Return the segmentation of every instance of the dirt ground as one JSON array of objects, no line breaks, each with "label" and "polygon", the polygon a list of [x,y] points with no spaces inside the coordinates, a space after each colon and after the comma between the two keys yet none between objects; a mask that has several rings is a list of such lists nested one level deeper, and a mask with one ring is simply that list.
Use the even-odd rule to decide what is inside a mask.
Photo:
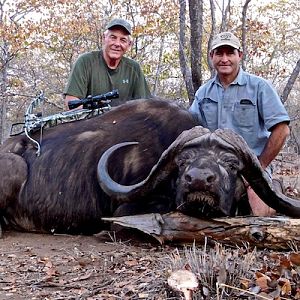
[{"label": "dirt ground", "polygon": [[15,300],[24,299],[134,299],[168,299],[167,293],[162,290],[167,279],[162,261],[166,258],[170,250],[168,246],[162,247],[156,243],[130,240],[117,241],[115,237],[107,236],[81,236],[59,235],[48,235],[10,231],[4,233],[0,243],[0,300],[5,299]]},{"label": "dirt ground", "polygon": [[[119,299],[130,300],[140,299],[159,300],[177,300],[184,299],[181,293],[173,290],[168,284],[168,278],[172,270],[180,269],[191,270],[197,275],[200,285],[193,299],[203,300],[242,299],[300,299],[300,252],[276,253],[266,250],[257,251],[252,249],[229,249],[219,245],[206,252],[200,252],[194,253],[192,245],[184,248],[178,248],[168,245],[161,246],[155,241],[143,240],[143,236],[139,236],[135,239],[119,240],[117,236],[104,235],[86,236],[52,235],[6,231],[0,241],[0,300],[6,299],[13,300],[31,300],[35,299],[54,300],[63,299],[86,300],[115,300]],[[217,296],[215,285],[211,290],[212,282],[220,280],[226,282],[229,288],[222,289],[224,296]],[[189,254],[188,260],[181,259],[184,252]],[[248,293],[242,292],[238,288],[243,288]]]}]

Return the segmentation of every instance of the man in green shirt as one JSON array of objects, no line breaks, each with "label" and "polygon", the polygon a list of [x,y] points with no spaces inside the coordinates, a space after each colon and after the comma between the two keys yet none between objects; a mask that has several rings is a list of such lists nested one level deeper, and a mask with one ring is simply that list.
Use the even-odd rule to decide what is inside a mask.
[{"label": "man in green shirt", "polygon": [[139,64],[132,59],[123,56],[130,48],[132,42],[131,37],[131,27],[129,23],[122,19],[114,19],[107,25],[106,30],[103,35],[103,45],[102,50],[85,53],[78,58],[73,67],[64,91],[65,102],[66,108],[70,100],[85,98],[90,95],[95,96],[101,94],[106,93],[115,89],[119,90],[119,98],[112,100],[111,105],[116,106],[128,100],[143,98],[150,98],[151,95],[143,73]]}]

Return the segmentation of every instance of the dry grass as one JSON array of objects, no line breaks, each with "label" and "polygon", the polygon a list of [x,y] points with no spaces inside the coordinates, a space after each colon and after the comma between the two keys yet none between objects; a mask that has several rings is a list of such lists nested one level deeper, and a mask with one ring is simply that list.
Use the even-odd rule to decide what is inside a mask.
[{"label": "dry grass", "polygon": [[[208,248],[206,244],[201,250],[194,245],[181,251],[177,250],[169,256],[172,270],[183,269],[188,269],[197,275],[200,285],[199,291],[194,295],[194,299],[214,299],[219,293],[221,298],[224,296],[228,298],[232,296],[234,291],[229,287],[241,287],[241,280],[245,280],[253,278],[256,267],[255,268],[257,254],[256,250],[250,251],[247,247],[234,249],[226,248],[216,242],[215,248]],[[224,283],[224,287],[220,285]]]}]

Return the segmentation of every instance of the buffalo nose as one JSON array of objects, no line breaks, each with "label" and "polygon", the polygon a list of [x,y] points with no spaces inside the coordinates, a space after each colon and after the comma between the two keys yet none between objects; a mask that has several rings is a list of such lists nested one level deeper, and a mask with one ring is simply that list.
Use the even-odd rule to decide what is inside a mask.
[{"label": "buffalo nose", "polygon": [[202,169],[196,168],[191,168],[185,175],[185,180],[187,184],[191,187],[195,189],[202,189],[210,186],[215,183],[217,177],[213,172],[213,171],[207,168]]}]

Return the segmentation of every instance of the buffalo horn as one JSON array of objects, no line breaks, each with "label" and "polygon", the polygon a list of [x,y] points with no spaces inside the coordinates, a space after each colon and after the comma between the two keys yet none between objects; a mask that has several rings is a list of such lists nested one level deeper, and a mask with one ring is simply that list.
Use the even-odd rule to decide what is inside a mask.
[{"label": "buffalo horn", "polygon": [[279,192],[273,187],[272,182],[270,178],[262,168],[258,159],[255,154],[251,151],[243,138],[237,134],[230,130],[226,129],[217,129],[214,133],[234,147],[236,152],[243,162],[244,166],[243,170],[241,172],[244,177],[248,182],[258,196],[269,206],[274,209],[279,213],[293,217],[300,217],[300,200],[290,198],[283,194]]},{"label": "buffalo horn", "polygon": [[152,168],[148,176],[142,181],[133,185],[122,185],[114,181],[108,173],[108,161],[113,152],[120,148],[139,144],[136,142],[125,142],[114,145],[105,151],[98,162],[97,174],[99,183],[102,189],[110,196],[120,201],[131,201],[146,194],[155,187],[160,182],[167,178],[172,171],[176,166],[174,159],[177,154],[184,146],[188,142],[202,135],[211,133],[209,130],[200,126],[195,126],[194,128],[182,132],[172,144],[164,151],[156,164]]}]

